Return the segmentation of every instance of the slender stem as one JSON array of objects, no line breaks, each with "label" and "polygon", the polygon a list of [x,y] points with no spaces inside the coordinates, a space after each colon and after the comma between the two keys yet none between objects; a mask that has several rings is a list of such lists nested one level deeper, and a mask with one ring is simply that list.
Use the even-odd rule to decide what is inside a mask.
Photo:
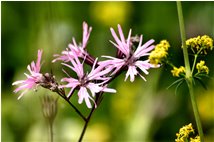
[{"label": "slender stem", "polygon": [[175,67],[169,60],[166,60],[162,62],[164,63],[172,67],[172,68]]},{"label": "slender stem", "polygon": [[65,101],[66,100],[69,104],[77,113],[85,122],[86,120],[86,119],[84,115],[71,103],[68,99],[63,97]]},{"label": "slender stem", "polygon": [[195,98],[193,88],[193,84],[192,80],[189,80],[187,84],[188,84],[188,89],[189,87],[191,101],[192,105],[195,118],[195,119],[197,126],[198,131],[200,138],[201,142],[205,141],[204,140],[203,130],[202,127],[199,114],[197,103]]},{"label": "slender stem", "polygon": [[[95,110],[95,103],[94,105],[88,116],[85,121],[85,124],[82,131],[79,139],[78,142],[81,142],[83,138],[86,131],[87,127],[92,115]],[[104,85],[110,83],[112,81],[121,74],[125,67],[122,68],[117,72],[115,74],[111,79],[104,84]],[[100,92],[100,93],[96,95],[96,99],[95,102],[97,103],[101,103],[99,102],[100,100],[100,99],[102,96],[104,92]]]},{"label": "slender stem", "polygon": [[49,133],[50,139],[49,137],[50,142],[53,142],[53,123],[51,122],[49,122]]},{"label": "slender stem", "polygon": [[189,59],[186,43],[186,39],[185,30],[183,16],[181,2],[179,1],[177,1],[177,7],[178,13],[179,23],[181,36],[183,49],[184,60],[185,64],[186,72],[186,77],[189,78],[191,77],[191,73],[189,61]]},{"label": "slender stem", "polygon": [[204,142],[204,139],[202,127],[200,119],[197,105],[196,100],[194,95],[193,84],[193,79],[191,69],[190,70],[189,58],[185,41],[186,41],[185,30],[184,26],[184,22],[183,18],[181,2],[179,1],[177,1],[177,6],[179,22],[181,35],[183,50],[185,64],[186,72],[186,80],[189,90],[191,101],[195,118],[196,123],[201,142]]},{"label": "slender stem", "polygon": [[195,54],[194,56],[194,60],[191,73],[193,74],[195,67],[196,62],[197,60],[198,54]]},{"label": "slender stem", "polygon": [[83,114],[70,102],[67,98],[64,93],[62,95],[62,91],[60,92],[61,91],[56,92],[67,102],[68,102],[70,106],[74,109],[81,118],[85,121],[87,120]]},{"label": "slender stem", "polygon": [[79,142],[81,142],[84,136],[86,130],[91,117],[95,109],[95,105],[94,105],[87,118],[85,122],[85,124],[83,128],[82,132],[78,141]]}]

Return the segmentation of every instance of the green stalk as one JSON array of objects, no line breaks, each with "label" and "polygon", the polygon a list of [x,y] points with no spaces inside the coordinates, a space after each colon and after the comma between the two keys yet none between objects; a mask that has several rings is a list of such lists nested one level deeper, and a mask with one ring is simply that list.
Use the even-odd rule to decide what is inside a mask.
[{"label": "green stalk", "polygon": [[197,127],[201,142],[204,142],[204,138],[203,131],[200,119],[198,108],[196,100],[194,94],[193,84],[192,79],[188,81],[187,80],[188,89],[189,87],[191,101],[193,109],[194,114]]},{"label": "green stalk", "polygon": [[53,123],[51,122],[49,122],[49,141],[52,142],[53,142]]},{"label": "green stalk", "polygon": [[204,139],[202,127],[200,119],[197,105],[196,100],[194,95],[193,84],[193,80],[192,73],[190,67],[189,58],[187,49],[185,41],[186,41],[185,29],[184,24],[183,16],[181,2],[179,1],[177,1],[177,6],[179,22],[181,36],[183,49],[184,60],[185,64],[186,74],[186,80],[189,90],[191,101],[195,118],[195,119],[197,126],[198,131],[201,141],[202,142],[204,142]]},{"label": "green stalk", "polygon": [[194,56],[194,60],[191,73],[193,74],[195,67],[196,62],[197,60],[198,54],[195,54]]},{"label": "green stalk", "polygon": [[185,64],[186,74],[186,78],[191,78],[192,75],[191,74],[190,66],[189,62],[189,58],[187,49],[186,44],[186,39],[185,30],[183,16],[182,10],[181,3],[180,1],[177,1],[177,7],[178,13],[179,23],[181,36],[183,49],[184,60]]}]

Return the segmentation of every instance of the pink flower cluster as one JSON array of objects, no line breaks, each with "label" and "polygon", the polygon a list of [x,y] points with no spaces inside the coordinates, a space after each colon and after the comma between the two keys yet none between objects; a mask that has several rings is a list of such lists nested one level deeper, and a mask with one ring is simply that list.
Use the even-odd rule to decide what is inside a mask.
[{"label": "pink flower cluster", "polygon": [[[122,29],[119,24],[118,27],[119,37],[116,33],[113,28],[110,28],[111,33],[115,41],[116,42],[110,41],[117,49],[117,54],[118,53],[116,57],[106,56],[101,56],[107,59],[103,61],[98,61],[98,59],[91,56],[86,50],[86,48],[92,28],[88,26],[87,22],[83,22],[83,36],[81,44],[77,45],[75,38],[73,38],[72,43],[70,43],[66,49],[59,54],[54,55],[55,59],[54,58],[53,62],[62,61],[62,64],[70,69],[76,73],[77,77],[72,77],[68,76],[61,79],[61,82],[65,82],[65,84],[57,86],[60,89],[67,88],[71,89],[67,95],[67,98],[70,99],[76,89],[78,92],[78,103],[81,104],[84,100],[88,108],[92,108],[91,102],[93,102],[96,108],[96,103],[94,99],[100,93],[108,92],[111,93],[116,93],[116,89],[108,88],[108,84],[117,76],[119,72],[126,71],[125,82],[129,76],[132,83],[135,79],[135,76],[138,75],[144,80],[146,80],[144,76],[140,73],[142,72],[147,75],[149,73],[148,69],[154,67],[150,64],[148,59],[142,61],[142,57],[148,56],[150,51],[154,49],[154,40],[150,40],[143,44],[143,35],[140,36],[138,45],[136,49],[133,48],[134,42],[131,35],[131,28],[130,30],[127,39],[125,39]],[[44,86],[44,84],[48,81],[44,81],[44,75],[40,72],[42,51],[38,49],[38,56],[36,64],[33,62],[27,67],[31,75],[25,74],[28,79],[14,82],[13,85],[21,85],[13,91],[16,93],[21,90],[25,90],[21,94],[18,99],[22,97],[27,90],[35,88],[38,85]],[[91,65],[91,71],[84,71],[84,63]]]},{"label": "pink flower cluster", "polygon": [[109,56],[102,56],[107,58],[110,59],[99,63],[102,64],[100,65],[106,66],[112,70],[114,70],[113,74],[117,72],[123,67],[128,67],[128,70],[126,74],[125,80],[125,82],[130,75],[130,80],[132,83],[135,79],[135,75],[139,75],[142,79],[146,80],[139,72],[137,69],[138,68],[139,69],[146,74],[150,73],[147,70],[153,66],[154,65],[150,64],[148,59],[143,61],[142,60],[138,60],[142,57],[147,56],[150,54],[148,52],[155,48],[155,46],[151,44],[155,42],[154,41],[153,39],[148,41],[144,44],[142,45],[143,36],[141,34],[140,39],[137,49],[135,51],[132,49],[131,32],[132,32],[130,28],[129,34],[127,39],[125,39],[122,29],[120,25],[118,25],[118,29],[119,35],[121,37],[118,37],[113,28],[110,29],[113,36],[116,42],[117,43],[115,43],[111,41],[112,44],[118,49],[121,54],[120,53],[119,58],[117,58]]}]

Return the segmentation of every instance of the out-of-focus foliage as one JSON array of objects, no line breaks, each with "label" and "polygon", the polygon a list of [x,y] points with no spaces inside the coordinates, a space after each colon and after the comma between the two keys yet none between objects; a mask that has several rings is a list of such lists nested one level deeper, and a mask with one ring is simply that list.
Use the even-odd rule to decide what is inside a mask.
[{"label": "out-of-focus foliage", "polygon": [[[2,22],[1,24],[2,58],[1,69],[2,97],[2,108],[1,113],[2,117],[2,142],[10,142],[48,141],[48,130],[46,122],[42,115],[41,97],[46,94],[57,95],[39,87],[37,92],[31,91],[26,94],[21,100],[17,100],[18,95],[13,93],[14,87],[10,84],[25,77],[23,73],[27,71],[26,68],[31,61],[36,59],[36,54],[38,49],[44,49],[44,54],[42,72],[53,72],[56,76],[58,80],[65,75],[61,70],[61,63],[51,63],[54,54],[59,53],[66,48],[69,42],[75,37],[77,41],[81,41],[82,33],[82,22],[85,21],[93,28],[87,49],[89,53],[100,58],[101,55],[115,55],[115,47],[108,41],[112,39],[109,27],[115,28],[119,23],[123,28],[126,35],[131,27],[133,31],[133,35],[138,34],[143,34],[145,42],[150,39],[155,39],[157,45],[163,39],[168,40],[171,46],[169,58],[178,66],[182,66],[183,62],[176,6],[176,2],[40,2],[7,2],[5,1],[1,3]],[[182,85],[175,96],[174,88],[166,89],[175,79],[170,74],[171,67],[157,69],[151,69],[150,74],[146,76],[147,82],[145,82],[139,78],[133,83],[128,81],[124,82],[125,74],[123,74],[110,85],[118,90],[116,94],[105,94],[101,105],[93,115],[86,133],[85,140],[92,141],[173,141],[176,137],[176,133],[178,129],[187,124],[191,123],[196,127],[190,102],[188,91],[185,85]],[[214,36],[214,2],[182,2],[187,35],[188,38],[206,34],[213,38]],[[54,141],[76,141],[78,138],[83,127],[83,122],[67,103],[59,98],[58,111],[54,125]],[[214,83],[213,79],[205,79],[204,81],[208,86],[208,90],[204,90],[198,83],[195,90],[202,122],[207,141],[214,141],[214,98],[213,89]],[[205,61],[210,70],[209,75],[213,78],[213,57],[214,51],[208,53]],[[77,96],[75,93],[71,101],[86,114],[90,111],[83,105],[78,105],[77,100]]]},{"label": "out-of-focus foliage", "polygon": [[130,17],[132,13],[132,6],[133,6],[131,2],[95,2],[90,5],[91,18],[92,17],[95,21],[95,22],[99,22],[101,25],[105,26],[113,26],[119,24],[123,25],[129,22],[130,22]]}]

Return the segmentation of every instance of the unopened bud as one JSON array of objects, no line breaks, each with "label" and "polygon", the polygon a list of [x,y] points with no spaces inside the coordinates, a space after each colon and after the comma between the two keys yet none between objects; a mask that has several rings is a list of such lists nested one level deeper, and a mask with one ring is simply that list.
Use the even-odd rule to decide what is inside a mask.
[{"label": "unopened bud", "polygon": [[42,109],[44,117],[52,124],[56,116],[57,112],[57,100],[59,99],[52,97],[54,96],[46,95],[42,98]]}]

